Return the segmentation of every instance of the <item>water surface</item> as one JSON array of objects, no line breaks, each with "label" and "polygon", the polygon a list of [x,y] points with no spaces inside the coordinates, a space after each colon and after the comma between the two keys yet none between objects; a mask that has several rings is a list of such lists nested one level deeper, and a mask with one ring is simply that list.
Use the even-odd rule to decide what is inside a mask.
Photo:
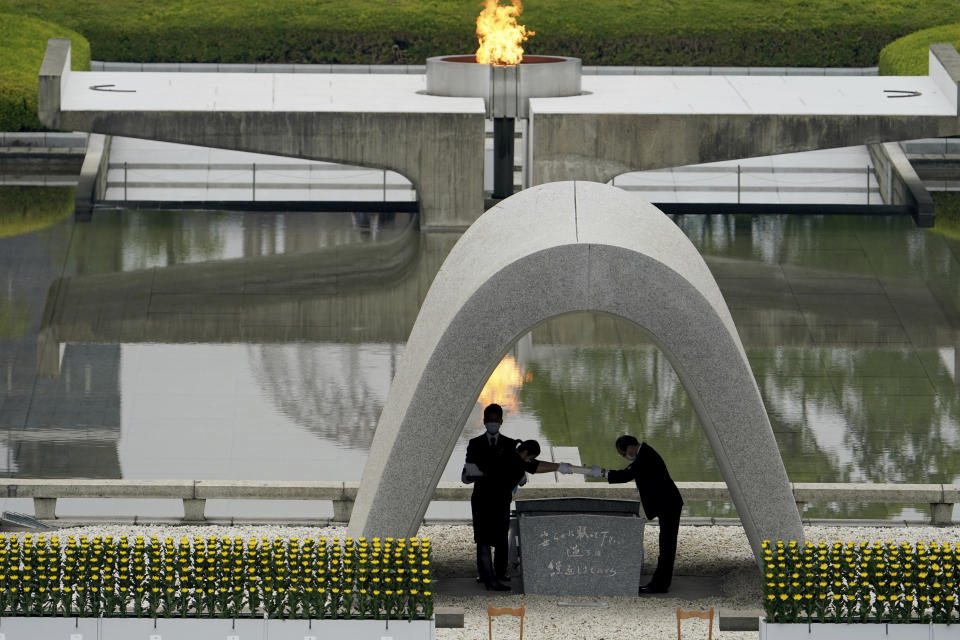
[{"label": "water surface", "polygon": [[[40,231],[0,239],[0,467],[10,477],[310,479],[358,481],[396,365],[427,288],[458,234],[421,234],[405,213],[373,219],[349,214],[309,214],[97,211],[91,223],[64,222]],[[960,342],[960,245],[899,218],[750,216],[684,216],[675,220],[704,255],[732,312],[762,393],[791,480],[818,482],[954,482],[960,477],[960,397],[956,379]],[[620,465],[611,442],[627,431],[651,443],[664,456],[676,481],[720,480],[720,474],[685,392],[669,362],[638,326],[610,316],[584,313],[553,319],[520,340],[487,385],[444,472],[444,480],[457,479],[467,439],[480,431],[480,404],[496,400],[508,409],[503,432],[549,445],[578,447],[585,463]],[[828,511],[864,517],[894,517],[901,506],[813,505],[813,516]],[[726,505],[691,504],[690,513],[730,514]]]}]

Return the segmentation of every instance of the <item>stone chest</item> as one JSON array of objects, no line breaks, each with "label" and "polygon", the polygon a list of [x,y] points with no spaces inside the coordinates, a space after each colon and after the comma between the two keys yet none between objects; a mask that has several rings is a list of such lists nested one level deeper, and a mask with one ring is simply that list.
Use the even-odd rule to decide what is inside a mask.
[{"label": "stone chest", "polygon": [[639,516],[639,501],[580,498],[558,498],[560,499],[518,500],[516,506],[518,519],[521,566],[524,592],[530,594],[557,595],[636,595],[643,566],[643,532],[645,520]]}]

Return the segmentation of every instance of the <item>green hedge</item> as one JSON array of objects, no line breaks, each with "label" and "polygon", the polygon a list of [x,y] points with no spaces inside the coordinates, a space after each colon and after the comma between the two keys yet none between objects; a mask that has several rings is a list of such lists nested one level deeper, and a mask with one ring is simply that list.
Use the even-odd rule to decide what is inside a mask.
[{"label": "green hedge", "polygon": [[872,543],[805,543],[764,541],[764,604],[767,622],[864,623],[868,622],[923,623],[960,623],[958,576],[960,570],[960,543]]},{"label": "green hedge", "polygon": [[928,75],[929,45],[936,43],[948,43],[960,49],[960,24],[950,24],[919,31],[903,37],[889,44],[881,50],[879,58],[879,74],[884,75]]},{"label": "green hedge", "polygon": [[429,619],[433,613],[429,538],[328,539],[209,537],[178,538],[138,537],[33,536],[28,534],[23,537],[0,535],[0,613],[5,616],[52,616],[218,617],[323,618],[398,619]]},{"label": "green hedge", "polygon": [[73,212],[74,207],[75,187],[40,187],[0,186],[0,238],[23,234],[47,227],[63,219]]},{"label": "green hedge", "polygon": [[[114,0],[105,3],[86,0],[0,0],[0,11],[38,16],[77,30],[90,40],[94,58],[114,61],[391,63],[398,60],[395,51],[402,51],[407,62],[422,63],[427,56],[472,51],[476,46],[474,29],[479,0],[249,0],[228,3],[220,0]],[[671,0],[528,0],[520,21],[537,33],[528,42],[528,52],[580,56],[587,65],[712,65],[867,66],[875,64],[881,47],[900,36],[946,22],[960,22],[960,4],[954,0],[895,1],[891,0]]]},{"label": "green hedge", "polygon": [[38,75],[48,38],[65,37],[73,40],[72,55],[72,69],[89,69],[90,49],[86,39],[74,31],[40,19],[18,15],[0,13],[0,131],[11,131],[15,132],[45,130],[37,117]]}]

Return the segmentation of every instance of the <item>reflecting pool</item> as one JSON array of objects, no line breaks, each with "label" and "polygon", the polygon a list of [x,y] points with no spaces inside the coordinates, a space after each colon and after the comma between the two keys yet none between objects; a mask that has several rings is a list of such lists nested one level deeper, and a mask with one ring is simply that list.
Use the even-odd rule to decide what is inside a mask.
[{"label": "reflecting pool", "polygon": [[[9,477],[285,479],[358,480],[399,356],[431,281],[459,235],[450,233],[420,234],[409,215],[97,211],[89,224],[65,220],[41,230],[0,238],[0,463]],[[818,482],[953,482],[960,477],[960,242],[915,227],[911,219],[827,216],[685,216],[674,219],[704,255],[729,305],[761,390],[791,480]],[[442,477],[457,480],[467,439],[480,431],[480,405],[496,400],[508,409],[503,432],[549,445],[578,447],[584,463],[620,465],[611,443],[621,433],[631,432],[660,450],[677,481],[722,479],[685,392],[669,362],[638,327],[613,317],[584,313],[553,319],[519,340],[484,389]],[[811,516],[828,511],[863,517],[894,517],[900,506],[813,505]],[[690,513],[729,514],[728,506],[694,504]]]}]

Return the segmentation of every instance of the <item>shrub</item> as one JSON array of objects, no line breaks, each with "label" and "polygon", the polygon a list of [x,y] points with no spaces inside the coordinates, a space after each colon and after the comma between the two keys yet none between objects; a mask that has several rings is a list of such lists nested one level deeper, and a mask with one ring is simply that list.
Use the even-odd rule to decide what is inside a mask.
[{"label": "shrub", "polygon": [[[90,39],[95,59],[122,61],[364,63],[390,63],[399,61],[398,51],[408,63],[422,63],[427,56],[474,51],[477,45],[474,30],[480,0],[350,0],[247,0],[229,3],[207,0],[172,3],[167,0],[117,0],[95,3],[84,0],[0,0],[0,10],[37,16],[73,28]],[[894,39],[917,30],[960,19],[960,5],[953,0],[925,0],[921,3],[905,3],[899,0],[784,0],[775,3],[752,0],[677,0],[673,2],[640,2],[636,0],[527,0],[520,21],[537,33],[528,42],[530,52],[580,56],[587,65],[663,65],[864,66],[875,65],[880,49]]]},{"label": "shrub", "polygon": [[922,30],[908,35],[898,39],[884,47],[880,52],[879,59],[879,74],[884,75],[928,75],[929,45],[937,43],[948,43],[960,49],[960,24],[951,24]]},{"label": "shrub", "polygon": [[43,20],[22,15],[0,14],[0,131],[36,131],[45,129],[38,119],[37,113],[38,76],[48,38],[69,38],[73,41],[72,54],[72,69],[89,69],[90,52],[87,40],[76,32]]},{"label": "shrub", "polygon": [[215,617],[325,618],[428,619],[433,616],[430,539],[305,539],[179,538],[78,537],[28,536],[0,536],[0,613],[7,616],[58,615],[64,616]]},{"label": "shrub", "polygon": [[891,542],[805,543],[763,541],[764,603],[767,622],[809,622],[842,623],[887,622],[958,623],[958,566],[960,562],[960,543],[896,544]]}]

